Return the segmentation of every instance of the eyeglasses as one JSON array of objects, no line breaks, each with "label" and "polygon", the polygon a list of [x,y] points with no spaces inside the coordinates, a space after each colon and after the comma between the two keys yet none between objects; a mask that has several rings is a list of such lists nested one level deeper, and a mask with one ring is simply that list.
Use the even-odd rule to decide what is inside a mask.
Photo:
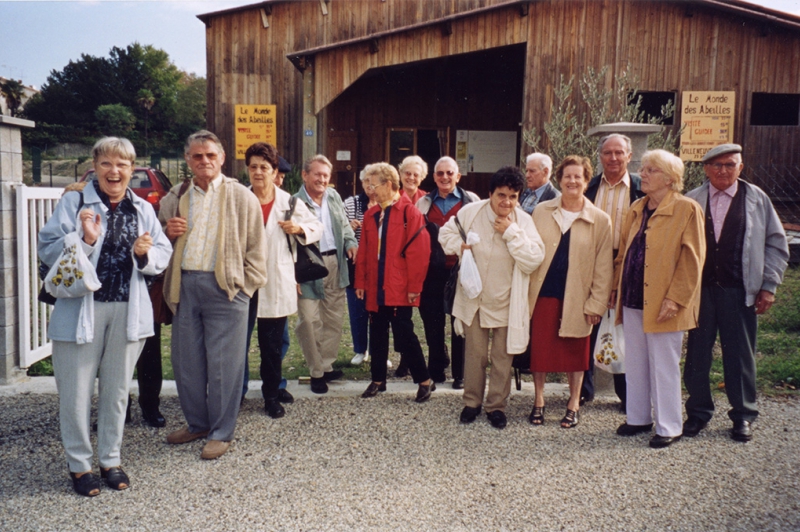
[{"label": "eyeglasses", "polygon": [[108,161],[100,162],[98,166],[104,170],[110,170],[113,168],[123,171],[129,170],[133,166],[129,163],[122,162],[115,164]]},{"label": "eyeglasses", "polygon": [[705,166],[713,168],[714,171],[719,171],[724,168],[729,171],[733,171],[737,167],[739,163],[706,163]]},{"label": "eyeglasses", "polygon": [[385,184],[385,182],[375,185],[371,184],[366,185],[365,189],[366,188],[373,192],[379,187]]},{"label": "eyeglasses", "polygon": [[218,158],[218,154],[213,152],[207,153],[195,153],[190,155],[191,159],[195,161],[202,161],[206,157],[209,161],[213,161]]},{"label": "eyeglasses", "polygon": [[436,171],[435,174],[438,177],[443,177],[446,175],[449,177],[455,176],[456,172],[451,170],[449,171]]}]

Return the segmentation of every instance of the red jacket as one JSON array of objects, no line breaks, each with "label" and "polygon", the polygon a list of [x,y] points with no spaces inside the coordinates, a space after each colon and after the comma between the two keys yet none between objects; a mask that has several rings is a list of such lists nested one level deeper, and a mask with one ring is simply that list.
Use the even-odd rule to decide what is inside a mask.
[{"label": "red jacket", "polygon": [[[430,254],[430,235],[424,228],[425,222],[424,217],[405,195],[401,195],[399,200],[389,210],[384,236],[385,242],[385,259],[383,263],[383,276],[384,306],[419,306],[419,297],[412,305],[408,301],[408,293],[421,293],[428,266]],[[356,260],[355,289],[363,289],[366,294],[366,307],[368,311],[378,312],[378,284],[380,263],[378,257],[378,229],[376,217],[380,212],[380,205],[375,205],[365,213],[362,225],[361,239]],[[417,235],[405,251],[405,259],[401,255],[402,249],[415,234]]]}]

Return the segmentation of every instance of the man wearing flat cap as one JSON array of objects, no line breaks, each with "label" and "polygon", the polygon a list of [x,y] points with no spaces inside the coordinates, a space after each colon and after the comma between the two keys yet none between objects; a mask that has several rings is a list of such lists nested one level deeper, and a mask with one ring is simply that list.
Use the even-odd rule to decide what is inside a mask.
[{"label": "man wearing flat cap", "polygon": [[739,179],[742,169],[742,147],[737,144],[724,144],[709,150],[702,160],[707,181],[686,195],[699,203],[705,212],[706,258],[702,278],[700,315],[697,328],[689,332],[684,378],[689,397],[686,403],[687,418],[683,426],[683,436],[694,437],[707,425],[713,414],[714,408],[709,379],[713,348],[718,332],[722,349],[725,388],[731,407],[728,414],[733,423],[731,438],[744,443],[752,439],[752,422],[757,418],[755,353],[758,315],[765,313],[773,305],[776,288],[781,283],[789,256],[787,239],[777,214],[768,196],[758,187]]}]

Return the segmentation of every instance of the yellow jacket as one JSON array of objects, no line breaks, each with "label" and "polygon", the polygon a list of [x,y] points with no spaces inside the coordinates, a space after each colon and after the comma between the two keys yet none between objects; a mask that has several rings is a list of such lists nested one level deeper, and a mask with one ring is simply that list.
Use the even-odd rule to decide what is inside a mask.
[{"label": "yellow jacket", "polygon": [[[606,310],[612,286],[613,274],[613,243],[610,217],[585,198],[583,210],[571,226],[569,262],[559,337],[583,338],[589,335],[592,327],[585,320],[585,314],[602,316]],[[561,216],[561,197],[540,204],[534,209],[533,219],[545,246],[545,258],[541,265],[531,276],[529,300],[536,301],[562,235],[559,223]]]},{"label": "yellow jacket", "polygon": [[[704,227],[704,215],[698,203],[676,192],[670,190],[648,221],[645,256],[643,326],[645,333],[671,332],[688,330],[697,327],[700,301],[700,286],[706,250]],[[621,290],[624,261],[631,243],[639,229],[648,197],[644,197],[632,204],[621,229],[620,250],[614,265],[614,285],[617,291],[617,323],[622,323]],[[673,301],[680,307],[676,317],[657,324],[656,320],[665,297]]]}]

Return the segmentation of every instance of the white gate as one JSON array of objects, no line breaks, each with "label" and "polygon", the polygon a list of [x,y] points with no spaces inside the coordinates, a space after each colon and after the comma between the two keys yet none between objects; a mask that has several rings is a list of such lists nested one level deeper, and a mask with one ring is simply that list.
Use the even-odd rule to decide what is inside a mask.
[{"label": "white gate", "polygon": [[50,355],[52,351],[52,345],[47,338],[47,326],[52,308],[48,305],[39,302],[37,298],[42,283],[38,275],[38,260],[37,255],[38,233],[48,220],[63,192],[63,188],[48,188],[40,187],[32,188],[22,185],[17,188],[17,231],[18,253],[17,257],[19,298],[19,323],[20,367],[25,368]]}]

